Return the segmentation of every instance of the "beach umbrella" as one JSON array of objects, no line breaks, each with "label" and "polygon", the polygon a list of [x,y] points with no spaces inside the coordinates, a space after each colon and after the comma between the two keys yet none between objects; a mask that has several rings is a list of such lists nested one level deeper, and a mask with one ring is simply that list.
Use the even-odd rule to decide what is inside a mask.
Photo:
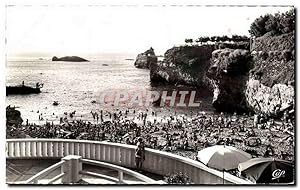
[{"label": "beach umbrella", "polygon": [[244,162],[252,158],[253,157],[249,154],[243,151],[231,146],[219,145],[214,145],[216,146],[209,147],[199,151],[197,157],[199,161],[203,163],[209,167],[220,170],[225,170],[225,171],[237,168],[239,163]]},{"label": "beach umbrella", "polygon": [[241,173],[241,175],[256,183],[290,183],[294,181],[294,170],[293,163],[285,160],[282,160],[274,158],[255,158],[239,164],[238,168]]},{"label": "beach umbrella", "polygon": [[209,147],[199,151],[197,156],[198,160],[209,167],[219,170],[223,171],[223,184],[224,182],[224,172],[233,169],[238,168],[238,164],[242,162],[244,162],[252,158],[253,157],[249,154],[243,151],[231,146],[219,145],[214,145],[216,146]]}]

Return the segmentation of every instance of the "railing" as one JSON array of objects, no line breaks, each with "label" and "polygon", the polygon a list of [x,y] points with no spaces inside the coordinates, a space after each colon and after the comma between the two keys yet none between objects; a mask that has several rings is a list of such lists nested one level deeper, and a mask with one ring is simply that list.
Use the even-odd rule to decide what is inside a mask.
[{"label": "railing", "polygon": [[[9,139],[6,143],[6,155],[8,159],[32,159],[36,158],[40,159],[61,158],[70,155],[77,155],[82,156],[83,159],[90,159],[109,163],[129,168],[133,168],[135,165],[135,150],[136,146],[116,143],[79,140],[57,139]],[[143,170],[161,175],[171,174],[175,172],[182,172],[187,174],[191,178],[192,183],[199,184],[249,184],[250,182],[226,173],[225,172],[223,180],[223,172],[212,169],[197,161],[196,161],[170,153],[146,148],[145,155],[146,158],[143,164]]]},{"label": "railing", "polygon": [[[65,162],[65,160],[64,162],[63,160],[45,169],[33,176],[29,179],[24,182],[24,184],[37,184],[39,180],[43,178],[48,175],[55,170],[62,167]],[[50,184],[54,182],[63,177],[65,173],[60,173],[60,174],[54,177],[48,181],[48,184]]]},{"label": "railing", "polygon": [[[94,160],[82,159],[81,156],[75,155],[69,155],[65,157],[58,163],[52,165],[33,176],[29,179],[25,181],[10,183],[11,184],[39,184],[39,180],[41,180],[60,167],[62,172],[50,179],[44,180],[45,184],[51,184],[57,180],[61,179],[60,183],[67,184],[74,184],[78,183],[82,180],[84,175],[87,176],[91,176],[108,180],[120,184],[126,184],[123,175],[124,173],[137,179],[140,180],[139,184],[164,184],[160,181],[156,181],[150,178],[139,173],[133,171],[129,169],[119,166]],[[95,167],[104,167],[118,172],[118,178],[98,173],[90,172],[91,171],[82,170],[82,164],[97,166]]]},{"label": "railing", "polygon": [[80,174],[88,175],[96,177],[104,178],[111,181],[122,184],[125,184],[125,182],[123,178],[123,175],[124,173],[134,177],[140,180],[149,184],[154,184],[158,183],[158,182],[148,177],[141,174],[128,169],[123,167],[107,163],[93,160],[83,159],[80,161],[84,164],[87,164],[92,165],[99,166],[107,168],[118,171],[118,178],[114,178],[110,176],[100,174],[87,171],[81,171]]}]

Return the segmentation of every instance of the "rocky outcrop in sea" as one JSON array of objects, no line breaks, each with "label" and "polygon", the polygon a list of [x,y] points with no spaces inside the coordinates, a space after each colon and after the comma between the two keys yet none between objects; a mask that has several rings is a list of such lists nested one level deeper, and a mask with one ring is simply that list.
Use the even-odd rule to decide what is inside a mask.
[{"label": "rocky outcrop in sea", "polygon": [[89,61],[85,59],[77,56],[67,56],[59,58],[55,56],[52,58],[52,61],[61,61],[76,62],[87,62]]},{"label": "rocky outcrop in sea", "polygon": [[145,69],[149,69],[150,67],[150,65],[158,63],[157,62],[157,58],[155,54],[154,50],[151,46],[151,48],[140,54],[139,53],[136,59],[134,65],[136,66],[134,67]]}]

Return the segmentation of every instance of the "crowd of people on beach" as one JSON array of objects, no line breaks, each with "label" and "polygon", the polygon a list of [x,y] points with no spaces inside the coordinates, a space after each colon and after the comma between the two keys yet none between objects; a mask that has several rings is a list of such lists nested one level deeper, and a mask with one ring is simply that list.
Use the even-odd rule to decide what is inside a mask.
[{"label": "crowd of people on beach", "polygon": [[209,146],[226,144],[224,145],[230,145],[250,153],[254,157],[262,156],[267,157],[276,157],[288,160],[293,160],[294,150],[294,119],[286,117],[279,121],[274,120],[262,115],[253,115],[255,116],[233,114],[227,115],[222,113],[218,114],[208,114],[201,112],[186,114],[170,113],[169,115],[161,114],[159,115],[158,111],[146,110],[142,111],[133,109],[127,110],[103,111],[104,110],[90,112],[94,121],[86,121],[72,118],[76,115],[76,111],[69,113],[64,113],[64,117],[60,117],[60,124],[55,124],[48,122],[43,125],[30,124],[27,120],[25,125],[15,126],[17,125],[7,126],[7,138],[57,138],[105,141],[135,145],[137,144],[139,138],[143,139],[144,147],[168,151],[194,159],[196,159],[197,151]]}]

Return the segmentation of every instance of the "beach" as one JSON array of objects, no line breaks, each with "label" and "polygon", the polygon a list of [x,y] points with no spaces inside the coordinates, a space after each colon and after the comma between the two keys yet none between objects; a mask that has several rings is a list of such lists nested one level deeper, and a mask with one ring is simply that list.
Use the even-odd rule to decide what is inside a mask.
[{"label": "beach", "polygon": [[59,125],[53,122],[47,121],[43,124],[26,123],[19,127],[7,127],[7,138],[59,138],[104,141],[136,145],[137,138],[142,137],[145,141],[146,147],[166,151],[196,160],[197,158],[197,152],[207,147],[215,145],[230,145],[249,153],[254,157],[274,157],[294,161],[294,123],[290,120],[285,121],[266,118],[262,118],[257,125],[254,121],[254,116],[230,114],[218,114],[202,112],[195,112],[183,113],[171,111],[156,111],[148,109],[144,111],[132,109],[121,110],[119,109],[111,112],[109,111],[89,112],[91,120],[83,120],[87,118],[79,116],[75,113],[65,113],[63,118],[60,118]]}]

